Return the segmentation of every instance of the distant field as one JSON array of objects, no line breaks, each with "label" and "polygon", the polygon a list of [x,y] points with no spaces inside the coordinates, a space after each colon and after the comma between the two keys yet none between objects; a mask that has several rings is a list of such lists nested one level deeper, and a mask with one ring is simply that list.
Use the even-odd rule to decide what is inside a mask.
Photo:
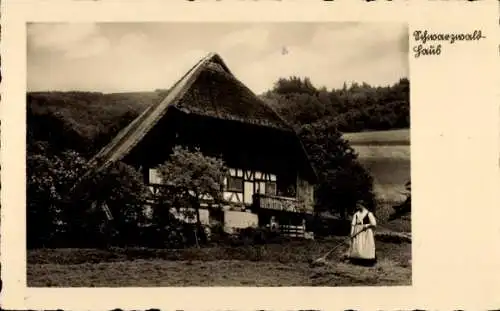
[{"label": "distant field", "polygon": [[404,188],[404,183],[410,179],[411,170],[410,159],[410,129],[397,130],[373,132],[349,133],[344,134],[344,136],[359,155],[359,160],[372,175],[374,178],[374,189],[379,200],[387,202],[398,202],[405,198],[401,193]]},{"label": "distant field", "polygon": [[363,145],[377,145],[381,146],[388,145],[410,145],[410,129],[399,129],[401,130],[377,131],[368,132],[350,133],[344,133],[344,137],[352,143],[350,144]]}]

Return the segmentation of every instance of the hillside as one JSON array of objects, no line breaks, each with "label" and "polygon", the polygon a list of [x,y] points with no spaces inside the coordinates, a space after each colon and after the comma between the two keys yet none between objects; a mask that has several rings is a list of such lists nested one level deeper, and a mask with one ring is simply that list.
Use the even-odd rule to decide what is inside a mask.
[{"label": "hillside", "polygon": [[126,125],[130,122],[151,103],[158,99],[158,94],[155,92],[106,94],[94,92],[38,92],[27,94],[27,137],[28,151],[37,142],[46,142],[51,150],[58,151],[72,149],[86,156],[92,156]]}]

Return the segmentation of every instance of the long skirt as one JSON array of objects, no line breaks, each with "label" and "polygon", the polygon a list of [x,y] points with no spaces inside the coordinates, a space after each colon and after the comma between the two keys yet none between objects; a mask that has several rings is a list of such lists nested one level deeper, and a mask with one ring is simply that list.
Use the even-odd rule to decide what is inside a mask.
[{"label": "long skirt", "polygon": [[[367,229],[356,235],[351,241],[349,252],[349,258],[352,263],[355,264],[370,266],[375,265],[376,261],[375,243],[374,234],[372,229]],[[356,225],[354,229],[354,234],[362,230],[363,225]]]}]

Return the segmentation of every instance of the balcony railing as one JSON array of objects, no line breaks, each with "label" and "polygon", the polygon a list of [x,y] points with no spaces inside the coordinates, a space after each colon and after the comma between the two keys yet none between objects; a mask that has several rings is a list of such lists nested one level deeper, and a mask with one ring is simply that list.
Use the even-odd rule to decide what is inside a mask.
[{"label": "balcony railing", "polygon": [[304,212],[309,213],[311,212],[307,210],[302,202],[293,197],[289,197],[277,196],[261,194],[254,194],[253,199],[254,203],[257,208],[268,209],[291,212],[304,213]]}]

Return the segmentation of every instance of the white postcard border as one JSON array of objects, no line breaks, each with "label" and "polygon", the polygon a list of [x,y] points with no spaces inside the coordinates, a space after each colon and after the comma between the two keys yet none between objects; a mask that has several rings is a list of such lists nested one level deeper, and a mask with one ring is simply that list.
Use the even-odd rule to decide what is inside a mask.
[{"label": "white postcard border", "polygon": [[[496,191],[499,185],[498,170],[498,80],[499,76],[498,33],[498,1],[461,2],[435,1],[358,3],[353,1],[317,2],[287,1],[193,2],[135,1],[3,1],[2,32],[2,149],[2,211],[1,242],[3,291],[1,301],[4,309],[39,309],[92,310],[167,308],[180,310],[199,309],[213,310],[228,309],[374,309],[445,308],[480,309],[500,305],[497,295],[500,283],[494,271],[500,271],[500,221]],[[73,289],[52,288],[42,289],[26,288],[25,209],[25,161],[26,22],[39,21],[102,22],[121,21],[222,21],[408,21],[411,32],[419,29],[440,32],[468,32],[479,28],[487,38],[476,42],[463,42],[452,45],[443,44],[442,55],[415,59],[410,51],[410,69],[413,214],[413,287],[273,288],[129,288]],[[410,37],[410,48],[416,44]],[[480,210],[476,214],[468,209]]]}]

